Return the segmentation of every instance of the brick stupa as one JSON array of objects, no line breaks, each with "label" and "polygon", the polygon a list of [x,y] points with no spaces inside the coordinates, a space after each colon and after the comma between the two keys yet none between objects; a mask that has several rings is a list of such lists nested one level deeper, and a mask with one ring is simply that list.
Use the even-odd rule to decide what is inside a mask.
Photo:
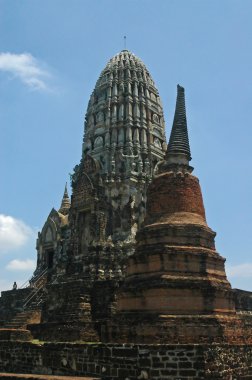
[{"label": "brick stupa", "polygon": [[109,325],[107,337],[110,341],[144,343],[209,343],[213,342],[242,343],[251,342],[251,323],[242,319],[235,311],[233,292],[226,276],[224,263],[225,259],[216,251],[214,239],[216,234],[207,225],[201,190],[198,178],[191,174],[193,169],[189,164],[191,158],[187,127],[184,89],[178,85],[177,101],[173,125],[165,160],[159,164],[157,175],[148,189],[147,198],[147,213],[142,227],[137,235],[136,253],[129,258],[125,280],[117,295],[118,299],[117,314],[112,324]]}]

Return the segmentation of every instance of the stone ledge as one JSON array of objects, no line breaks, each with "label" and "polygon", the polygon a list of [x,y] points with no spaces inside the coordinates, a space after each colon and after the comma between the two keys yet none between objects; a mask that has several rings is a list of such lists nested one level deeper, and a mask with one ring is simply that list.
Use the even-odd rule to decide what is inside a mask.
[{"label": "stone ledge", "polygon": [[24,342],[27,341],[31,341],[33,338],[30,331],[26,329],[18,329],[4,328],[0,328],[0,341],[20,341]]},{"label": "stone ledge", "polygon": [[83,377],[63,376],[46,375],[28,374],[23,374],[5,373],[0,373],[0,379],[4,379],[15,380],[21,379],[40,380],[99,380],[98,378],[88,377]]}]

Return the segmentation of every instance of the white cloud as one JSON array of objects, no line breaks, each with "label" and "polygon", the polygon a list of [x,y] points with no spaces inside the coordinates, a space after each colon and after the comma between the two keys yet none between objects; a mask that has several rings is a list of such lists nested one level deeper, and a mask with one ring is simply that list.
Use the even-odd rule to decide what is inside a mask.
[{"label": "white cloud", "polygon": [[7,264],[6,269],[7,269],[11,271],[32,271],[35,269],[36,264],[34,260],[29,259],[23,260],[16,259],[12,260]]},{"label": "white cloud", "polygon": [[244,264],[240,264],[231,266],[229,265],[226,267],[227,277],[233,278],[237,277],[242,278],[247,278],[251,277],[252,279],[252,263],[242,263]]},{"label": "white cloud", "polygon": [[0,71],[2,71],[10,73],[21,80],[24,84],[31,88],[35,90],[49,90],[46,80],[50,76],[49,72],[42,68],[42,64],[29,53],[18,54],[8,53],[0,53]]},{"label": "white cloud", "polygon": [[22,221],[6,215],[0,214],[0,255],[20,248],[26,244],[30,238],[34,238],[34,231]]}]

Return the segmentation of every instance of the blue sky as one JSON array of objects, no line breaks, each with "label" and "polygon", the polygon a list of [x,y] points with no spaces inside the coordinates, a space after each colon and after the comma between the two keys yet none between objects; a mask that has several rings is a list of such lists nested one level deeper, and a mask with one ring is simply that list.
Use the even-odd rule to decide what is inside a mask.
[{"label": "blue sky", "polygon": [[176,87],[178,83],[185,87],[189,131],[192,155],[192,164],[201,183],[209,226],[217,232],[216,244],[218,252],[227,259],[227,270],[232,286],[252,291],[252,204],[251,200],[252,188],[251,168],[252,160],[251,142],[252,98],[252,2],[248,0],[32,0],[0,0],[0,170],[1,176],[0,197],[1,201],[0,218],[0,290],[8,289],[15,279],[19,285],[31,276],[36,257],[35,244],[37,231],[41,229],[52,207],[59,208],[65,184],[72,169],[80,161],[84,118],[88,100],[100,73],[109,59],[123,48],[123,36],[127,34],[127,48],[141,58],[148,68],[159,90],[163,103],[168,137],[171,127],[176,97]]}]

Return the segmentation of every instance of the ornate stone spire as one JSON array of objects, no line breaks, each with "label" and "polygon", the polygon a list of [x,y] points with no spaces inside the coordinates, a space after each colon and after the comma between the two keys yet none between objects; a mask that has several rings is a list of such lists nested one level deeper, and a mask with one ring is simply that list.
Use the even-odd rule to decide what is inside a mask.
[{"label": "ornate stone spire", "polygon": [[[71,211],[69,217],[71,229],[70,243],[76,265],[72,266],[74,272],[76,267],[79,273],[90,265],[96,256],[99,263],[104,269],[109,268],[115,273],[117,265],[124,269],[124,263],[127,257],[132,253],[135,240],[135,235],[144,218],[146,205],[146,189],[152,178],[158,163],[164,159],[166,150],[165,127],[162,106],[158,91],[148,70],[142,61],[132,53],[125,49],[113,57],[106,65],[97,81],[88,105],[85,120],[85,129],[83,143],[83,151],[80,164],[75,167],[72,177],[72,183],[73,191],[71,199]],[[120,253],[115,258],[114,249],[120,246]],[[88,273],[89,279],[93,281],[92,275]]]},{"label": "ornate stone spire", "polygon": [[[113,57],[102,72],[96,84],[88,105],[85,122],[85,132],[83,144],[83,158],[87,153],[100,162],[100,174],[105,176],[110,180],[124,180],[124,178],[145,178],[152,175],[157,162],[163,159],[166,149],[163,110],[158,91],[148,70],[142,61],[132,53],[125,49]],[[150,164],[147,172],[144,162],[147,155]],[[141,169],[135,170],[140,158],[142,162]],[[115,165],[110,164],[115,160]]]},{"label": "ornate stone spire", "polygon": [[189,161],[191,160],[191,156],[189,142],[187,125],[184,88],[177,84],[177,96],[175,112],[172,129],[169,141],[166,155],[166,159],[168,163],[179,164],[183,164],[188,165]]},{"label": "ornate stone spire", "polygon": [[71,205],[71,204],[67,189],[67,182],[65,185],[65,188],[62,200],[60,209],[59,210],[60,213],[64,215],[67,215],[69,211],[69,209]]}]

